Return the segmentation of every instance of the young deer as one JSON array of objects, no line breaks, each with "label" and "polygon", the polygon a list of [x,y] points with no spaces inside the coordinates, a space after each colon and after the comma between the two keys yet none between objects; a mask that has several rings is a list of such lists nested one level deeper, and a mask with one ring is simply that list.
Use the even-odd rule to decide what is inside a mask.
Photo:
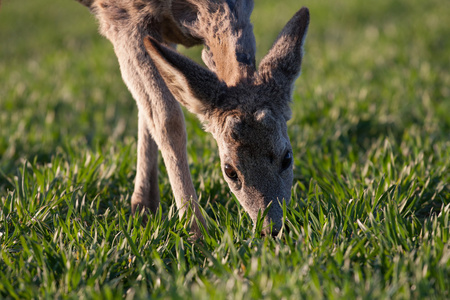
[{"label": "young deer", "polygon": [[[204,225],[206,224],[198,206],[196,194],[189,171],[186,149],[186,129],[180,103],[197,116],[217,141],[224,176],[230,188],[254,222],[259,214],[268,209],[264,224],[264,233],[277,234],[282,225],[282,203],[290,201],[293,176],[293,155],[286,124],[292,114],[289,107],[293,85],[300,72],[303,52],[302,47],[309,23],[309,12],[307,8],[300,9],[286,25],[269,52],[262,60],[257,71],[255,65],[255,42],[250,17],[253,7],[253,0],[76,0],[89,7],[98,19],[101,33],[111,41],[118,58],[123,78],[136,101],[139,109],[138,157],[135,187],[132,199],[132,212],[147,209],[154,213],[159,207],[159,191],[157,181],[158,168],[157,163],[158,147],[161,151],[180,215],[185,213],[188,206],[192,208],[198,220]],[[178,44],[189,46],[201,43],[205,45],[202,57],[209,70],[202,67],[176,52],[171,46]],[[200,235],[198,224],[194,222],[193,231]]]}]

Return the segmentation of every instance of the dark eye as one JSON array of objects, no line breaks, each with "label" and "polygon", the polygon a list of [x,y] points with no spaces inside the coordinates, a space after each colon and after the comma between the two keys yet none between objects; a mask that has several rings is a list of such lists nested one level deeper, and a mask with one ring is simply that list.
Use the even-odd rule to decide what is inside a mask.
[{"label": "dark eye", "polygon": [[287,151],[283,158],[281,165],[282,171],[283,171],[290,167],[291,166],[293,157],[292,158],[292,153],[291,151]]},{"label": "dark eye", "polygon": [[233,180],[237,180],[238,178],[237,172],[235,170],[231,165],[227,164],[225,164],[224,171],[227,176],[228,177]]}]

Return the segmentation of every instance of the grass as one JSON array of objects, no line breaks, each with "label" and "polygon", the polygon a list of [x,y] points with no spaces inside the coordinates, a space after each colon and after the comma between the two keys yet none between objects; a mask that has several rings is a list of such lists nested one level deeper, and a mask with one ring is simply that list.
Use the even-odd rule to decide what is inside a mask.
[{"label": "grass", "polygon": [[[275,239],[261,237],[253,230],[251,221],[229,191],[222,177],[213,139],[203,131],[193,116],[187,115],[191,172],[208,220],[208,234],[202,242],[190,242],[185,220],[178,219],[164,166],[160,167],[161,210],[145,227],[140,226],[141,217],[130,218],[130,201],[135,173],[137,112],[134,101],[121,80],[117,62],[109,42],[97,34],[96,23],[85,9],[73,1],[18,1],[4,0],[0,12],[0,298],[22,299],[33,298],[126,298],[233,299],[264,298],[287,299],[315,298],[342,299],[450,299],[450,71],[450,6],[443,0],[383,0],[369,4],[359,1],[257,1],[253,16],[259,59],[263,56],[284,24],[300,5],[308,6],[312,12],[302,76],[297,81],[289,130],[295,158],[292,204],[285,210],[288,231]],[[199,55],[197,49],[184,51],[190,55]]]}]

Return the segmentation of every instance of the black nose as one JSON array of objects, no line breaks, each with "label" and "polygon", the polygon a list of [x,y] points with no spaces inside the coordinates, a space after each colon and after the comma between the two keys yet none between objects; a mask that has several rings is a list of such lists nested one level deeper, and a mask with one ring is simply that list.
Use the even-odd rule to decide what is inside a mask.
[{"label": "black nose", "polygon": [[271,231],[268,229],[262,230],[261,235],[261,237],[271,236],[272,238],[276,238],[280,231],[281,230],[279,230],[272,228],[272,231]]},{"label": "black nose", "polygon": [[[281,230],[275,229],[277,228],[272,228],[272,231],[269,231],[269,229],[264,230],[261,232],[261,236],[263,237],[268,236],[270,235],[272,238],[276,238]],[[283,231],[283,235],[285,234],[289,234],[289,227],[285,225],[284,224]]]},{"label": "black nose", "polygon": [[280,231],[273,229],[275,230],[272,230],[271,234],[273,238],[276,238],[279,232]]}]

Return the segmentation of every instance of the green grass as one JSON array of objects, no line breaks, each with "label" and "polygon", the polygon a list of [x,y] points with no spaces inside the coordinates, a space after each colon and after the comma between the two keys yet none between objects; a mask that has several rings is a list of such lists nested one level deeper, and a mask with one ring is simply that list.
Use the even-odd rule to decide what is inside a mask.
[{"label": "green grass", "polygon": [[[295,177],[291,206],[287,208],[285,222],[289,230],[276,239],[262,238],[252,230],[252,222],[230,193],[222,177],[213,138],[204,132],[193,116],[187,115],[191,169],[195,185],[208,218],[208,234],[202,242],[191,242],[186,227],[187,221],[178,219],[164,166],[160,167],[161,211],[144,227],[139,226],[141,217],[130,218],[130,201],[135,173],[137,117],[136,105],[121,80],[117,62],[109,42],[98,35],[95,21],[88,11],[73,1],[3,1],[0,14],[0,298],[124,298],[233,299],[267,298],[282,299],[320,298],[337,299],[450,299],[450,18],[450,5],[444,0],[381,0],[370,4],[363,1],[257,0],[253,16],[259,60],[268,49],[282,26],[302,4],[311,9],[311,24],[306,43],[302,77],[297,81],[289,130],[295,155]],[[189,55],[198,55],[198,49],[186,51]]]}]

